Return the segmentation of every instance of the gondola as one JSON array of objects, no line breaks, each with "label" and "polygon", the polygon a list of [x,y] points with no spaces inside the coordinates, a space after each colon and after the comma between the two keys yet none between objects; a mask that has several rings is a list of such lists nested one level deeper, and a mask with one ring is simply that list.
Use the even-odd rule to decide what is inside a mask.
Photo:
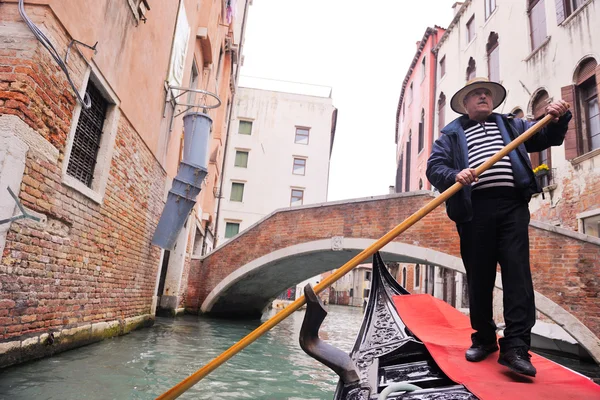
[{"label": "gondola", "polygon": [[[560,398],[585,399],[600,398],[600,387],[584,376],[536,355],[533,360],[538,368],[538,378],[532,379],[524,378],[499,365],[493,357],[479,363],[465,362],[464,352],[470,343],[468,318],[447,304],[428,295],[411,295],[388,272],[379,253],[373,255],[373,268],[371,290],[360,330],[353,348],[349,355],[319,339],[318,331],[327,313],[318,297],[309,284],[304,289],[307,307],[299,338],[300,345],[307,354],[329,367],[340,376],[333,400],[427,400],[556,399]],[[429,320],[429,325],[418,324],[419,319]],[[435,342],[430,339],[437,334],[441,341]]]},{"label": "gondola", "polygon": [[[474,400],[478,399],[462,385],[458,385],[449,379],[436,364],[423,343],[414,336],[399,317],[393,302],[393,296],[410,294],[388,272],[379,253],[373,255],[373,273],[368,303],[365,309],[363,321],[354,346],[350,355],[323,342],[318,337],[318,330],[326,314],[318,298],[310,286],[305,287],[305,294],[307,301],[307,309],[300,334],[300,345],[306,353],[334,370],[340,377],[333,400],[359,400],[376,399],[385,391],[390,393],[387,400],[450,400]],[[410,384],[420,388],[408,393],[404,390],[392,391],[396,383]]]}]

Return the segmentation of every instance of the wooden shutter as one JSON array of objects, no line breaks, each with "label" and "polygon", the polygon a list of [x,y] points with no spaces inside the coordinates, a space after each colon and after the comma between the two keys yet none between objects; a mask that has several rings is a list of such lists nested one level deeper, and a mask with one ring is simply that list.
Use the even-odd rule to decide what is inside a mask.
[{"label": "wooden shutter", "polygon": [[539,153],[535,152],[537,153],[529,153],[532,166],[534,168],[540,165],[540,161]]},{"label": "wooden shutter", "polygon": [[579,155],[579,138],[577,132],[577,123],[578,115],[575,98],[575,86],[570,85],[561,88],[561,95],[562,99],[570,104],[573,117],[569,123],[568,129],[564,143],[565,151],[565,156],[567,160],[571,160]]},{"label": "wooden shutter", "polygon": [[564,0],[555,0],[556,8],[557,24],[561,23],[566,19],[567,15],[567,11],[565,7]]}]

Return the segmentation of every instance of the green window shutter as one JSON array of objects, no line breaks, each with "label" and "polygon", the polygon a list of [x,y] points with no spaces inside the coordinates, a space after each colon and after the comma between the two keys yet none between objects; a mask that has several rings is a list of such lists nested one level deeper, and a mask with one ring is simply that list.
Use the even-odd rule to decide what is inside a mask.
[{"label": "green window shutter", "polygon": [[239,233],[239,223],[234,223],[228,222],[226,223],[225,238],[229,238],[233,237]]},{"label": "green window shutter", "polygon": [[236,201],[240,202],[243,201],[244,184],[235,182],[233,183],[232,184],[232,188],[231,192],[230,201]]},{"label": "green window shutter", "polygon": [[245,151],[236,151],[235,161],[234,166],[239,167],[247,168],[248,158],[249,153]]},{"label": "green window shutter", "polygon": [[247,121],[241,120],[239,124],[239,129],[238,133],[240,134],[251,135],[252,129],[252,121]]}]

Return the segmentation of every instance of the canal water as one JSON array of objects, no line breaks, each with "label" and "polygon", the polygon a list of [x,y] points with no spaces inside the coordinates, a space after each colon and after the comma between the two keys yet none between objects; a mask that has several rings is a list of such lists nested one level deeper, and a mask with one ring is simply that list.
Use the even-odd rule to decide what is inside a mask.
[{"label": "canal water", "polygon": [[[73,399],[153,399],[212,360],[259,325],[260,321],[231,321],[192,316],[184,316],[176,319],[158,318],[153,327],[59,354],[53,357],[5,369],[0,371],[0,399],[68,400]],[[297,311],[259,339],[201,381],[180,398],[185,399],[288,399],[293,400],[332,399],[338,377],[328,369],[306,355],[299,347],[298,336],[305,311]],[[362,319],[362,308],[329,305],[329,313],[320,331],[324,340],[347,352],[351,350]],[[598,367],[564,359],[554,359],[589,376],[600,378]],[[263,317],[263,321],[275,313],[271,311]]]}]

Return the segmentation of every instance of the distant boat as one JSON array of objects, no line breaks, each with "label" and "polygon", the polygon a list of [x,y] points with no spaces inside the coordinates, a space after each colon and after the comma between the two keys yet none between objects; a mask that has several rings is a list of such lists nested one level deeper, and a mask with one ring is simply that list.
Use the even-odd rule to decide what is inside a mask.
[{"label": "distant boat", "polygon": [[[464,358],[464,352],[470,345],[468,318],[447,304],[428,295],[411,295],[388,272],[379,253],[373,255],[373,275],[371,291],[357,339],[350,355],[320,340],[318,336],[318,331],[327,313],[309,284],[305,288],[307,309],[300,334],[300,344],[304,351],[336,372],[340,377],[333,400],[372,400],[377,399],[400,400],[433,400],[548,399],[568,398],[573,399],[583,399],[600,398],[600,387],[587,378],[537,355],[532,360],[538,369],[538,378],[523,377],[497,364],[497,352],[481,363],[469,363]],[[446,347],[434,341],[448,340],[452,343]],[[400,314],[408,321],[419,322],[407,327]],[[565,397],[554,397],[562,391],[569,394]],[[436,331],[444,332],[443,336],[436,338]],[[399,305],[406,310],[411,312],[398,312]],[[538,397],[529,393],[538,393],[543,396]],[[424,309],[415,309],[418,304]]]}]

